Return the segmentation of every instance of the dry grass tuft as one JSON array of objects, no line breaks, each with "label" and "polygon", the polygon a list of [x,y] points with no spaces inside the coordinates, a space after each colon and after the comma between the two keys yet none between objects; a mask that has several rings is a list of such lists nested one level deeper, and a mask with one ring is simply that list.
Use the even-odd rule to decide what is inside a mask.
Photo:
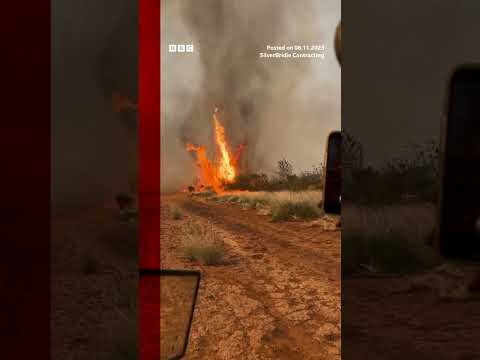
[{"label": "dry grass tuft", "polygon": [[182,214],[180,210],[181,209],[175,208],[173,211],[173,219],[176,220],[181,220],[182,218]]},{"label": "dry grass tuft", "polygon": [[347,206],[342,209],[342,272],[346,274],[357,272],[384,273],[410,273],[425,270],[439,264],[439,256],[429,244],[431,240],[434,227],[435,211],[434,207],[425,204],[378,207],[367,207]]},{"label": "dry grass tuft", "polygon": [[273,204],[272,209],[272,221],[277,222],[282,221],[286,221],[294,219],[310,220],[318,218],[320,216],[320,212],[318,208],[311,202],[307,201],[296,202],[290,201],[280,201]]},{"label": "dry grass tuft", "polygon": [[258,192],[236,191],[221,196],[217,196],[211,199],[221,203],[239,204],[244,210],[258,210],[259,213],[265,215],[271,215],[274,222],[286,221],[298,219],[305,220],[312,220],[320,217],[321,212],[318,206],[322,196],[320,191],[303,191],[297,192],[289,191],[267,192],[262,191]]},{"label": "dry grass tuft", "polygon": [[206,265],[218,265],[223,263],[225,251],[223,242],[214,230],[212,225],[210,224],[205,225],[193,222],[188,222],[184,229],[182,242],[185,255],[190,260],[194,260],[199,261]]}]

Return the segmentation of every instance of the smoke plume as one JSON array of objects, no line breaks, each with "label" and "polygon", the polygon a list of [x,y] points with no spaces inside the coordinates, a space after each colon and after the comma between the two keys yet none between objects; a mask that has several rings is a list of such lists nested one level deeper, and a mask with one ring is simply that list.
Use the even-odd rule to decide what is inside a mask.
[{"label": "smoke plume", "polygon": [[[246,143],[244,157],[249,171],[271,173],[275,170],[277,161],[284,158],[290,161],[298,173],[322,162],[326,136],[329,132],[340,128],[340,68],[336,61],[333,45],[335,27],[340,19],[340,1],[332,0],[323,1],[307,0],[297,1],[277,0],[242,1],[238,0],[167,0],[162,2],[162,100],[161,156],[162,164],[162,191],[175,191],[191,182],[196,172],[194,158],[184,149],[187,142],[213,146],[211,116],[215,105],[224,108],[223,121],[232,146]],[[267,46],[298,45],[318,45],[325,44],[325,59],[259,59],[259,53],[265,51]],[[168,52],[168,44],[194,44],[194,53],[185,54]]]}]

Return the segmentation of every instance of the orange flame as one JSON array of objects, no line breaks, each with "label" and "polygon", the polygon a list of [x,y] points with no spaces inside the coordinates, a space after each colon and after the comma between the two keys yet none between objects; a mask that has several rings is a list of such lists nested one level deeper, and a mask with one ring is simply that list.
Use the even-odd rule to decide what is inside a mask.
[{"label": "orange flame", "polygon": [[202,146],[196,146],[192,144],[187,144],[186,151],[195,151],[197,156],[197,162],[200,169],[200,181],[204,184],[214,187],[212,188],[217,192],[221,192],[222,188],[222,183],[218,178],[214,166],[208,158],[206,153],[206,149]]},{"label": "orange flame", "polygon": [[223,191],[223,187],[225,184],[234,182],[238,174],[237,164],[244,145],[240,145],[236,153],[232,156],[231,150],[226,138],[225,131],[217,116],[218,109],[215,109],[212,119],[214,127],[214,134],[216,149],[216,160],[214,164],[208,159],[205,147],[191,144],[186,144],[186,151],[195,151],[197,159],[197,163],[200,169],[200,180],[205,186],[210,186],[218,193]]},{"label": "orange flame", "polygon": [[216,144],[220,153],[220,158],[218,172],[218,177],[225,182],[230,183],[234,181],[236,177],[236,169],[235,169],[227,142],[225,138],[225,130],[218,120],[216,115],[217,111],[215,111],[213,115],[214,126],[215,132],[215,138]]}]

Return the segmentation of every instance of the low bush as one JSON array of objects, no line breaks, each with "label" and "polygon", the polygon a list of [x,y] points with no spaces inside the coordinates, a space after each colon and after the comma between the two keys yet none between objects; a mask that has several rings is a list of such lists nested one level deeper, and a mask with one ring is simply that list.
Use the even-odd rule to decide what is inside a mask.
[{"label": "low bush", "polygon": [[278,164],[276,173],[270,177],[263,173],[257,173],[243,174],[239,175],[235,182],[226,185],[227,190],[267,191],[271,192],[276,191],[288,190],[291,191],[300,191],[321,189],[323,176],[322,165],[313,166],[312,170],[302,172],[298,175],[293,173],[293,166],[287,160],[283,159]]},{"label": "low bush", "polygon": [[435,203],[437,199],[439,172],[439,148],[436,141],[431,141],[421,144],[412,144],[406,149],[408,156],[390,159],[381,168],[364,167],[360,165],[352,166],[345,166],[343,170],[343,195],[344,203],[359,204],[371,206],[376,206],[402,203],[423,202]]}]

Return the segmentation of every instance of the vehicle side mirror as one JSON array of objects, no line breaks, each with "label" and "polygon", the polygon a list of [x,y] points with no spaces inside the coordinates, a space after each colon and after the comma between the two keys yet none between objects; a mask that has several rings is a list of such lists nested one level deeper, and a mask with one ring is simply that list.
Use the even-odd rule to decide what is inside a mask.
[{"label": "vehicle side mirror", "polygon": [[140,269],[140,282],[141,306],[145,307],[143,312],[149,316],[144,321],[154,324],[158,322],[158,328],[154,326],[142,335],[144,344],[158,350],[159,343],[160,360],[174,360],[181,359],[186,353],[200,281],[200,272],[185,270],[150,270]]},{"label": "vehicle side mirror", "polygon": [[335,49],[335,53],[340,66],[342,65],[342,53],[341,34],[341,21],[336,28],[334,44]]},{"label": "vehicle side mirror", "polygon": [[334,131],[328,136],[324,160],[324,173],[323,196],[323,208],[326,213],[337,214],[341,214],[341,150],[342,136],[340,131]]},{"label": "vehicle side mirror", "polygon": [[447,91],[444,122],[442,126],[442,132],[440,148],[440,179],[437,225],[437,245],[442,255],[448,258],[455,258],[465,260],[480,260],[480,194],[478,188],[480,181],[480,173],[478,165],[480,161],[480,65],[471,64],[458,66],[451,75]]}]

